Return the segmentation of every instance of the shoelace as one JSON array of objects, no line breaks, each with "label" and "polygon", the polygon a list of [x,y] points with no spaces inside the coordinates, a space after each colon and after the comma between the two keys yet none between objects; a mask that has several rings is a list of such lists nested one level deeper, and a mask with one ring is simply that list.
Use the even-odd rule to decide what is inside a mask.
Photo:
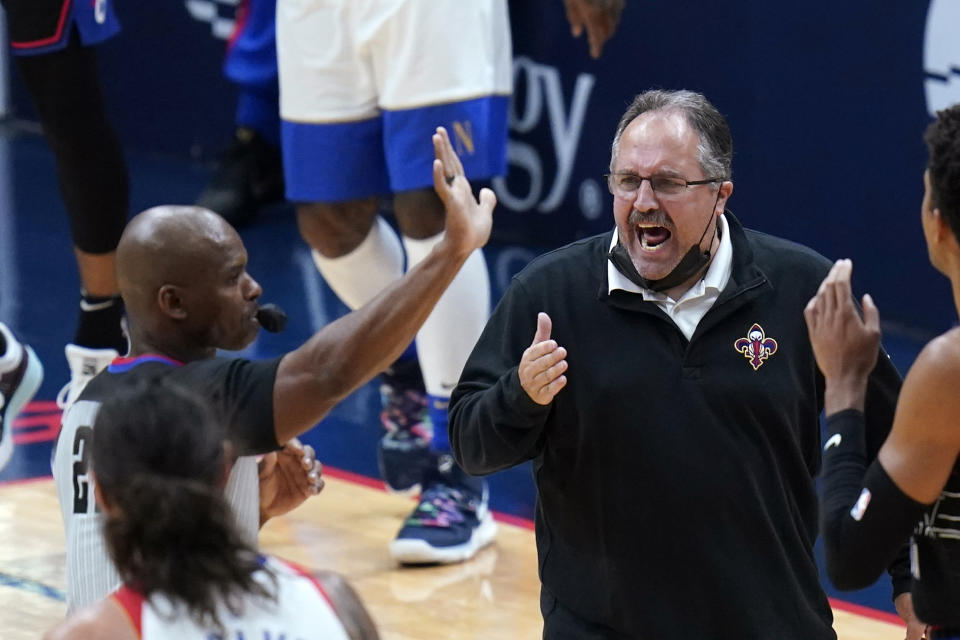
[{"label": "shoelace", "polygon": [[447,485],[438,484],[432,486],[423,492],[419,505],[412,515],[408,518],[407,523],[424,526],[449,527],[466,521],[465,514],[475,515],[477,510],[476,506],[462,491]]},{"label": "shoelace", "polygon": [[72,381],[68,381],[58,392],[55,400],[57,405],[61,410],[65,411],[67,407],[67,399],[71,386],[73,383]]},{"label": "shoelace", "polygon": [[70,400],[71,389],[76,385],[77,389],[73,396],[73,402],[80,395],[85,387],[97,374],[89,374],[84,373],[74,376],[72,373],[71,378],[59,391],[56,397],[57,407],[64,411],[73,403]]}]

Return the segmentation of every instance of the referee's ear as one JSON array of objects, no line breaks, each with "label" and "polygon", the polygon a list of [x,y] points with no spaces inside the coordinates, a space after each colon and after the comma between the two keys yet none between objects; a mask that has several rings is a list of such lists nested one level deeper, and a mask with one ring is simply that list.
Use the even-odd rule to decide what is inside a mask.
[{"label": "referee's ear", "polygon": [[187,315],[187,311],[184,302],[184,297],[181,290],[178,286],[170,284],[165,284],[158,289],[156,299],[160,312],[164,315],[179,320],[185,319]]}]

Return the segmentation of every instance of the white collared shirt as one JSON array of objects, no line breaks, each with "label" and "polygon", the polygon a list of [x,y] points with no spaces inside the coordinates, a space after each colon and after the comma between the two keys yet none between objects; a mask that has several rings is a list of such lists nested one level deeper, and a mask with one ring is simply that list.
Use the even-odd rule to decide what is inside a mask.
[{"label": "white collared shirt", "polygon": [[[642,295],[644,299],[655,303],[670,317],[689,341],[699,322],[716,301],[729,280],[732,268],[732,245],[729,235],[729,226],[722,213],[719,217],[720,243],[716,253],[703,277],[694,284],[678,300],[674,300],[664,293],[656,292],[639,286],[622,274],[609,260],[607,261],[608,293],[618,289]],[[615,246],[618,240],[618,233],[615,228],[610,249]]]}]

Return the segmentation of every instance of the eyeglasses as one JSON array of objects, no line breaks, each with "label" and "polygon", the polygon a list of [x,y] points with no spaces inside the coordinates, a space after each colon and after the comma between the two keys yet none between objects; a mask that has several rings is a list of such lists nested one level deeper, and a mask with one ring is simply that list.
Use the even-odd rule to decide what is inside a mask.
[{"label": "eyeglasses", "polygon": [[723,180],[717,177],[700,180],[690,181],[678,177],[660,176],[652,176],[648,177],[630,173],[614,173],[605,175],[611,193],[617,196],[626,198],[635,197],[644,180],[648,180],[655,194],[659,196],[676,196],[684,192],[688,187],[718,182]]}]

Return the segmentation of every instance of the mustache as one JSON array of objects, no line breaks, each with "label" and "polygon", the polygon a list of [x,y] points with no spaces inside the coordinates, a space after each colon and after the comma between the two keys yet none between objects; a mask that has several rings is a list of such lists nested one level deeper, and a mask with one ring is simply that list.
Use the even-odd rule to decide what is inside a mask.
[{"label": "mustache", "polygon": [[672,228],[673,224],[671,219],[664,211],[660,210],[642,212],[637,210],[633,210],[628,217],[628,223],[633,226],[643,224],[661,226],[667,228]]}]

